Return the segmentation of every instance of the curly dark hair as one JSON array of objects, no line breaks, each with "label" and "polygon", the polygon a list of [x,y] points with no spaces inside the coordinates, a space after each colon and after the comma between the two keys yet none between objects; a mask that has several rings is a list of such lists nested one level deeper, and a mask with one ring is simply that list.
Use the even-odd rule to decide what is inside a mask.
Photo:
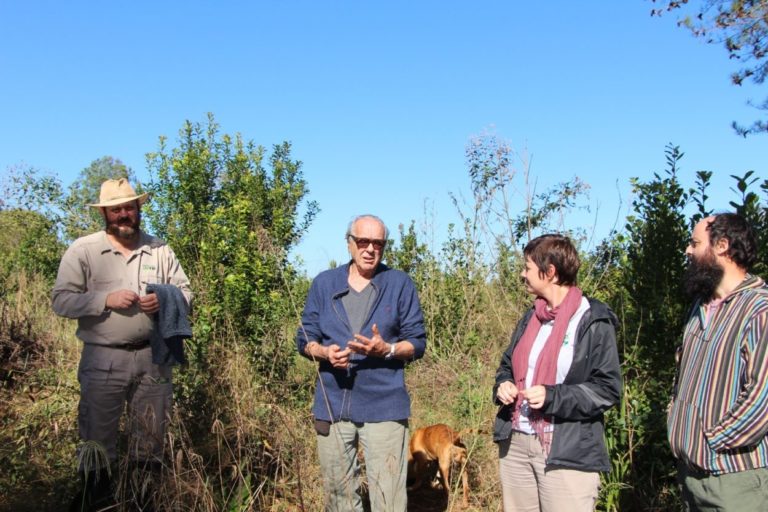
[{"label": "curly dark hair", "polygon": [[550,264],[554,266],[558,280],[558,284],[567,286],[576,284],[580,261],[576,248],[568,237],[558,234],[545,234],[531,240],[525,247],[523,251],[524,256],[530,259],[538,267],[540,277],[545,277],[547,268]]},{"label": "curly dark hair", "polygon": [[756,261],[757,257],[757,242],[752,228],[743,216],[735,213],[723,213],[715,215],[714,219],[707,224],[710,245],[714,246],[721,238],[729,242],[727,256],[741,268],[749,270]]}]

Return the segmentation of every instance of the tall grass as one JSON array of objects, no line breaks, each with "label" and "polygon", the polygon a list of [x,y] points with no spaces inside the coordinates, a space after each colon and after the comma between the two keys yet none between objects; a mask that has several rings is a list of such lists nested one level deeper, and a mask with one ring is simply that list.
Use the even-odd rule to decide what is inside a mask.
[{"label": "tall grass", "polygon": [[50,281],[38,275],[29,275],[22,271],[9,277],[6,282],[6,292],[0,299],[0,350],[2,354],[0,393],[0,504],[10,510],[38,510],[48,502],[55,504],[58,496],[69,492],[75,483],[69,472],[73,466],[77,435],[75,426],[78,389],[76,374],[79,347],[71,324],[52,315],[49,303]]},{"label": "tall grass", "polygon": [[[323,495],[309,410],[316,366],[297,356],[290,362],[292,369],[285,381],[271,381],[256,371],[251,346],[235,337],[236,329],[221,328],[207,348],[206,365],[178,370],[175,376],[177,398],[167,433],[165,462],[161,470],[161,485],[152,487],[140,482],[149,475],[136,475],[125,458],[118,463],[118,495],[127,511],[137,489],[155,489],[155,504],[159,510],[219,511],[242,510],[321,510]],[[0,510],[59,510],[78,488],[76,450],[78,442],[76,427],[78,388],[76,377],[80,343],[74,336],[75,322],[58,318],[49,310],[50,281],[21,274],[14,283],[14,292],[0,298],[0,339],[3,349],[2,426],[0,430],[0,487]],[[442,349],[428,351],[427,358],[408,367],[407,381],[413,400],[412,428],[443,421],[457,429],[473,429],[464,439],[468,447],[472,510],[494,510],[498,507],[495,449],[488,436],[494,409],[490,399],[493,372],[507,340],[507,327],[496,331],[489,324],[503,325],[500,302],[480,280],[455,281],[435,280],[423,292],[428,312],[430,297],[446,295],[445,286],[472,300],[461,301],[461,322],[453,339],[440,332]],[[293,334],[299,318],[287,318],[282,332],[275,333],[272,343],[293,345]],[[434,324],[443,317],[429,319],[435,333]]]},{"label": "tall grass", "polygon": [[[236,318],[226,318],[209,339],[204,363],[175,371],[176,400],[167,435],[167,451],[158,486],[141,481],[151,476],[132,473],[127,460],[120,460],[118,493],[128,511],[138,489],[152,491],[157,509],[178,511],[321,510],[323,494],[315,450],[315,437],[309,413],[316,366],[294,354],[285,379],[273,379],[263,370],[270,366],[254,356],[252,344],[237,338]],[[405,377],[413,401],[411,428],[445,422],[455,429],[472,431],[463,438],[470,452],[466,468],[470,477],[470,511],[497,511],[500,501],[496,448],[490,437],[495,409],[490,393],[495,371],[512,329],[530,302],[517,279],[495,280],[487,267],[441,268],[424,264],[415,274],[431,338],[425,358],[409,366]],[[0,436],[2,510],[56,510],[76,490],[76,415],[78,392],[76,378],[79,344],[74,335],[74,323],[54,317],[49,306],[50,282],[19,274],[12,292],[1,299],[4,386],[2,392],[3,421]],[[604,479],[600,508],[619,511],[621,491],[625,490],[643,419],[634,397],[644,390],[636,384],[627,384],[621,406],[608,414],[609,440],[615,470]],[[293,297],[297,306],[266,342],[276,344],[273,354],[290,353],[302,297]],[[206,297],[205,283],[195,283],[199,297]],[[459,503],[452,500],[445,508],[458,511]]]}]

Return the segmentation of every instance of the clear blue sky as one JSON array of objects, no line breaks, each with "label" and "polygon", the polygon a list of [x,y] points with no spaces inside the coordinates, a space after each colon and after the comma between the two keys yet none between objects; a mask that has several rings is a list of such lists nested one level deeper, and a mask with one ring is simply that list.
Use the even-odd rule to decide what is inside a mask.
[{"label": "clear blue sky", "polygon": [[730,175],[752,170],[765,178],[768,135],[740,138],[729,127],[733,119],[748,125],[760,113],[745,105],[747,98],[762,100],[767,90],[730,86],[728,76],[735,68],[721,47],[705,44],[675,26],[674,17],[650,18],[651,2],[640,0],[606,2],[436,1],[153,1],[111,2],[0,0],[0,173],[22,163],[60,176],[66,186],[92,161],[107,154],[121,159],[144,181],[147,177],[145,154],[156,149],[158,136],[168,135],[172,144],[184,120],[201,121],[212,111],[223,130],[267,146],[289,140],[321,211],[297,251],[310,275],[347,256],[342,234],[352,214],[375,212],[395,231],[399,223],[429,223],[439,239],[456,216],[448,194],[467,194],[469,187],[464,150],[471,136],[490,130],[533,156],[532,172],[540,190],[577,175],[590,185],[592,214],[573,218],[590,225],[598,209],[601,229],[609,227],[620,207],[622,219],[631,200],[629,177],[649,178],[664,169],[664,146],[671,141],[685,150],[681,177],[692,186],[695,170],[706,169],[716,173],[711,205],[722,210],[732,198]]}]

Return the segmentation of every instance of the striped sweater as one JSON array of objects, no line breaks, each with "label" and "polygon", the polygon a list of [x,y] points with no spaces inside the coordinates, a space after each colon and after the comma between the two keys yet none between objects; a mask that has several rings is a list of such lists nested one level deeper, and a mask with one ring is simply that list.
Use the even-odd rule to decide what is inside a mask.
[{"label": "striped sweater", "polygon": [[690,467],[716,475],[741,471],[768,466],[768,289],[760,277],[748,276],[722,303],[706,322],[704,306],[696,304],[685,328],[675,388],[668,415],[668,437],[674,455]]}]

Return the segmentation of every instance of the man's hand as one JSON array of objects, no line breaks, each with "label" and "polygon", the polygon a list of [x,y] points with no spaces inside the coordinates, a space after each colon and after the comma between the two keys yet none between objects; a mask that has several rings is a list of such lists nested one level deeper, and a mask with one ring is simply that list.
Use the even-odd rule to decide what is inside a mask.
[{"label": "man's hand", "polygon": [[533,409],[540,409],[543,407],[546,396],[546,388],[542,385],[536,385],[532,387],[524,390],[521,393],[528,401],[529,406]]},{"label": "man's hand", "polygon": [[128,309],[134,305],[139,299],[139,295],[130,290],[123,289],[108,294],[106,298],[105,305],[106,308],[114,310],[121,310]]},{"label": "man's hand", "polygon": [[346,369],[349,365],[349,359],[351,352],[349,348],[341,350],[339,346],[335,344],[330,345],[326,347],[315,341],[310,341],[305,348],[305,353],[312,358],[318,360],[328,360],[334,368]]},{"label": "man's hand", "polygon": [[333,345],[328,346],[327,353],[327,358],[330,363],[336,368],[345,369],[349,367],[349,358],[352,351],[348,348],[341,350],[339,346],[335,344],[331,344]]},{"label": "man's hand", "polygon": [[160,308],[159,301],[155,293],[148,293],[148,294],[139,298],[139,306],[140,310],[146,314],[152,314],[157,312]]},{"label": "man's hand", "polygon": [[367,356],[370,355],[383,358],[389,354],[390,348],[390,344],[383,340],[376,324],[372,325],[373,338],[368,338],[359,334],[355,334],[355,340],[348,341],[348,346],[353,352]]},{"label": "man's hand", "polygon": [[497,396],[498,400],[503,404],[508,405],[514,402],[518,395],[518,390],[512,381],[506,381],[501,383],[497,389]]}]

